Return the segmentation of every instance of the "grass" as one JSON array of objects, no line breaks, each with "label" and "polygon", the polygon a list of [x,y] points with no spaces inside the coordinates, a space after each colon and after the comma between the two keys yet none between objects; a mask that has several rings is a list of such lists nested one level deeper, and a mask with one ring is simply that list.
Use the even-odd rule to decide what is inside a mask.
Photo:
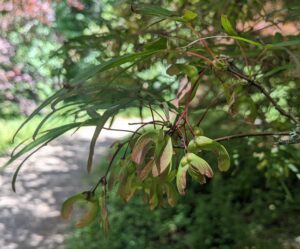
[{"label": "grass", "polygon": [[12,119],[8,120],[0,119],[0,155],[2,155],[9,149],[15,146],[20,142],[30,137],[34,131],[37,125],[41,120],[40,116],[28,124],[18,135],[14,144],[12,142],[12,138],[15,132],[24,120],[24,118],[20,118]]}]

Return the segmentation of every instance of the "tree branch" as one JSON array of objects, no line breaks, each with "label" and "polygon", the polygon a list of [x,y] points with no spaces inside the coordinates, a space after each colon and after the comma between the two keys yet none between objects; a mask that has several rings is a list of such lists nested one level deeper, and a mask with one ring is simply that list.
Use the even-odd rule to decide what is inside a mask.
[{"label": "tree branch", "polygon": [[226,141],[234,139],[242,138],[247,137],[267,136],[276,136],[274,135],[283,136],[289,136],[290,132],[262,132],[260,133],[244,133],[231,135],[214,139],[214,141],[220,142],[222,141]]},{"label": "tree branch", "polygon": [[228,71],[238,77],[245,80],[251,85],[256,88],[263,94],[264,94],[266,98],[270,101],[278,112],[289,119],[290,120],[292,120],[295,124],[299,123],[297,119],[291,114],[287,112],[281,107],[277,104],[277,103],[270,95],[265,88],[264,88],[259,84],[242,73],[234,69],[235,67],[234,65],[231,65],[228,67]]}]

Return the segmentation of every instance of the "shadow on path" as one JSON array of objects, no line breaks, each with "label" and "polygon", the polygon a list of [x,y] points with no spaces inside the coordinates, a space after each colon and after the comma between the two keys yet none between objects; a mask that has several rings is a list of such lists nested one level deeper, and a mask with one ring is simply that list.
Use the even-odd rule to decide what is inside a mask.
[{"label": "shadow on path", "polygon": [[[65,236],[68,232],[69,223],[64,221],[60,217],[60,208],[62,203],[66,198],[75,193],[90,188],[81,180],[87,175],[86,170],[86,162],[88,153],[90,134],[81,132],[80,136],[64,136],[43,148],[24,165],[17,180],[17,193],[13,193],[11,189],[11,181],[15,166],[7,168],[4,172],[0,172],[0,248],[7,249],[30,249],[34,248],[49,249],[54,249],[62,248],[62,244]],[[95,152],[95,160],[105,153],[106,149],[115,139],[105,136],[98,142]],[[4,160],[0,159],[0,165]]]}]

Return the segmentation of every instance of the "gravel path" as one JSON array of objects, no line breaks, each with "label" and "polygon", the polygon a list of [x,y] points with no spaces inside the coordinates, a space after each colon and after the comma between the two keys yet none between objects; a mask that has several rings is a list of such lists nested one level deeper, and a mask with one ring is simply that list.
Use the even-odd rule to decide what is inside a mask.
[{"label": "gravel path", "polygon": [[[63,242],[65,237],[68,233],[70,224],[64,221],[60,218],[60,208],[62,203],[66,198],[75,193],[90,188],[81,180],[87,175],[85,166],[88,153],[89,142],[93,132],[93,128],[83,128],[73,135],[66,135],[44,147],[26,163],[20,173],[17,183],[17,194],[11,190],[11,180],[16,164],[8,168],[3,172],[0,172],[0,249],[30,249],[34,248],[45,249],[57,249],[62,248]],[[107,148],[114,140],[122,138],[125,134],[122,132],[117,132],[103,131],[95,149],[95,158],[99,158],[104,155]],[[120,128],[124,129],[128,128],[127,121],[120,121],[114,125],[114,128]],[[0,157],[0,166],[6,159]],[[131,126],[130,129],[135,128]]]}]

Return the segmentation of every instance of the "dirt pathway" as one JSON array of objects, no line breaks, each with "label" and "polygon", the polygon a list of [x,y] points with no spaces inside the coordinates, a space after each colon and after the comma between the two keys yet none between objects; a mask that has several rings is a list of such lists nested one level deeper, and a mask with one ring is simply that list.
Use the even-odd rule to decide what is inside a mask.
[{"label": "dirt pathway", "polygon": [[[63,221],[60,217],[60,208],[63,201],[69,196],[75,193],[90,188],[81,180],[87,175],[85,167],[88,152],[89,142],[92,135],[93,129],[89,128],[80,129],[74,136],[66,135],[48,145],[31,158],[24,166],[20,173],[17,183],[17,193],[13,193],[11,189],[11,178],[15,168],[14,165],[3,172],[0,172],[0,248],[7,249],[31,249],[35,248],[44,249],[57,249],[62,248],[64,239],[68,232],[69,223]],[[95,153],[96,159],[104,155],[107,148],[114,140],[122,138],[125,134],[122,132],[117,132],[103,131],[96,147]],[[114,125],[114,128],[128,128],[127,121],[121,121]],[[5,159],[0,159],[2,165]]]}]

